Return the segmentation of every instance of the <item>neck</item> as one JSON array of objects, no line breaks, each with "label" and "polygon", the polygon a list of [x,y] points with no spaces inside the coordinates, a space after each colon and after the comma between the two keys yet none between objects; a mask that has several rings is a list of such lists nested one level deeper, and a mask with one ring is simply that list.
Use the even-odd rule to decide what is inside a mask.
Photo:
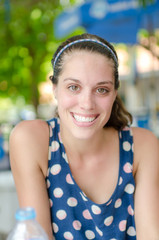
[{"label": "neck", "polygon": [[94,156],[102,150],[105,146],[110,144],[111,136],[114,131],[115,133],[115,130],[111,128],[104,128],[93,137],[86,139],[78,139],[72,136],[68,133],[66,133],[61,127],[61,135],[62,141],[65,147],[66,152],[68,156],[74,156],[78,159],[83,159],[87,158],[88,161],[88,156]]}]

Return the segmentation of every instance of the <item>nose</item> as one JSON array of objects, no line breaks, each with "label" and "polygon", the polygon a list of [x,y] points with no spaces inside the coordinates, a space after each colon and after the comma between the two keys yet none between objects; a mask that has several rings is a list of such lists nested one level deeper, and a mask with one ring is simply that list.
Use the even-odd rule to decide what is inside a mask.
[{"label": "nose", "polygon": [[90,91],[86,91],[82,93],[79,97],[79,106],[82,108],[80,109],[87,110],[92,110],[94,107],[94,99],[93,95]]}]

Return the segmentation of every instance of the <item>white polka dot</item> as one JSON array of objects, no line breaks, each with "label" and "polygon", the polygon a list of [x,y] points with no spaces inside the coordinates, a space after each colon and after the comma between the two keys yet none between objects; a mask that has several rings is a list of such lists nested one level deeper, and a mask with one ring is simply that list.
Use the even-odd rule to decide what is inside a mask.
[{"label": "white polka dot", "polygon": [[49,146],[48,156],[48,160],[51,160],[51,146]]},{"label": "white polka dot", "polygon": [[96,226],[96,228],[95,226],[96,230],[100,236],[103,236],[103,232]]},{"label": "white polka dot", "polygon": [[49,127],[49,136],[52,137],[53,135],[52,127],[50,125]]},{"label": "white polka dot", "polygon": [[58,210],[56,214],[56,215],[59,220],[61,220],[65,219],[67,215],[65,211],[63,210]]},{"label": "white polka dot", "polygon": [[112,202],[112,198],[107,204],[106,202],[106,206],[109,206]]},{"label": "white polka dot", "polygon": [[59,141],[62,143],[61,133],[59,131],[58,135]]},{"label": "white polka dot", "polygon": [[76,198],[71,197],[67,200],[67,204],[71,207],[75,207],[78,203]]},{"label": "white polka dot", "polygon": [[59,142],[55,141],[52,141],[51,150],[53,152],[57,151],[59,148]]},{"label": "white polka dot", "polygon": [[50,168],[48,168],[47,171],[47,177],[48,177],[50,172]]},{"label": "white polka dot", "polygon": [[85,197],[86,197],[86,194],[83,192],[82,192]]},{"label": "white polka dot", "polygon": [[131,164],[127,162],[123,167],[124,171],[127,173],[131,173],[133,169]]},{"label": "white polka dot", "polygon": [[64,238],[68,240],[72,240],[73,238],[73,236],[71,232],[65,232],[64,234]]},{"label": "white polka dot", "polygon": [[132,226],[128,228],[127,233],[129,236],[136,236],[136,232],[134,226],[133,228]]},{"label": "white polka dot", "polygon": [[53,205],[53,203],[51,199],[49,199],[50,205],[51,208]]},{"label": "white polka dot", "polygon": [[134,211],[132,207],[131,206],[130,204],[128,207],[128,212],[132,217],[134,215]]},{"label": "white polka dot", "polygon": [[127,184],[125,188],[125,192],[128,192],[126,193],[130,194],[134,193],[134,185],[132,184]]},{"label": "white polka dot", "polygon": [[57,198],[61,198],[63,194],[63,190],[60,188],[55,188],[53,192],[54,196]]},{"label": "white polka dot", "polygon": [[62,155],[62,156],[65,160],[67,164],[68,162],[68,161],[66,153],[63,152]]},{"label": "white polka dot", "polygon": [[81,192],[80,193],[81,195],[83,200],[86,201],[88,201],[84,194]]},{"label": "white polka dot", "polygon": [[121,222],[120,220],[119,226],[119,230],[123,232],[124,231],[126,230],[126,225],[127,221],[126,220],[122,220]]},{"label": "white polka dot", "polygon": [[101,209],[97,206],[96,205],[92,205],[91,207],[92,211],[95,215],[97,215],[101,213]]},{"label": "white polka dot", "polygon": [[81,222],[77,220],[73,221],[73,226],[75,230],[80,230],[81,228]]},{"label": "white polka dot", "polygon": [[131,127],[130,130],[130,136],[133,136],[133,132]]},{"label": "white polka dot", "polygon": [[53,129],[55,126],[55,121],[51,121],[50,124]]},{"label": "white polka dot", "polygon": [[86,238],[89,239],[94,239],[95,237],[95,235],[93,231],[89,230],[88,229],[85,233]]},{"label": "white polka dot", "polygon": [[128,141],[124,141],[126,142],[123,142],[123,149],[126,151],[130,151],[131,147],[131,145]]},{"label": "white polka dot", "polygon": [[61,170],[61,165],[60,164],[56,164],[51,167],[51,171],[50,171],[53,175],[57,175]]},{"label": "white polka dot", "polygon": [[134,143],[132,143],[132,150],[134,153]]},{"label": "white polka dot", "polygon": [[121,185],[123,181],[123,178],[121,176],[119,179],[119,185]]},{"label": "white polka dot", "polygon": [[89,211],[87,209],[83,211],[83,215],[85,219],[92,219],[92,217]]},{"label": "white polka dot", "polygon": [[51,224],[53,225],[53,229],[55,233],[57,233],[59,229],[58,225],[55,223]]},{"label": "white polka dot", "polygon": [[113,220],[113,216],[111,216],[107,217],[104,221],[104,223],[106,226],[110,226],[112,224]]},{"label": "white polka dot", "polygon": [[114,206],[115,208],[119,208],[121,206],[122,202],[123,201],[119,198],[120,199],[117,199]]},{"label": "white polka dot", "polygon": [[74,184],[73,180],[72,179],[70,174],[67,174],[66,177],[66,182],[69,184]]},{"label": "white polka dot", "polygon": [[47,179],[46,185],[47,183],[47,188],[51,187],[50,186],[50,181]]}]

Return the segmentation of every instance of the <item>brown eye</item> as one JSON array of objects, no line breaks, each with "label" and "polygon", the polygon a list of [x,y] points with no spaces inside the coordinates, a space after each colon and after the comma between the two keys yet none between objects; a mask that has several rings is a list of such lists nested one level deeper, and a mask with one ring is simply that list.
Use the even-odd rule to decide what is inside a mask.
[{"label": "brown eye", "polygon": [[98,88],[97,91],[97,93],[102,94],[108,93],[108,90],[104,88]]},{"label": "brown eye", "polygon": [[75,92],[79,90],[79,87],[76,85],[72,85],[67,88],[73,92]]}]

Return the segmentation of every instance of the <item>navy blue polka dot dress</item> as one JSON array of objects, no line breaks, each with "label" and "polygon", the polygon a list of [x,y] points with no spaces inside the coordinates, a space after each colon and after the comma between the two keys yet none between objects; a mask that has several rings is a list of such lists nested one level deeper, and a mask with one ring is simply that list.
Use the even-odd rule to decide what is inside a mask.
[{"label": "navy blue polka dot dress", "polygon": [[97,204],[90,200],[79,187],[75,181],[71,173],[64,147],[60,138],[60,130],[59,119],[55,118],[48,121],[50,132],[49,157],[48,164],[48,173],[46,179],[47,186],[50,203],[51,217],[53,232],[53,234],[56,240],[64,240],[62,239],[75,240],[93,239],[100,240],[136,240],[136,233],[134,215],[134,196],[135,184],[132,172],[133,168],[133,139],[131,129],[127,128],[119,132],[120,150],[120,161],[118,181],[114,192],[108,201],[103,204]]}]

